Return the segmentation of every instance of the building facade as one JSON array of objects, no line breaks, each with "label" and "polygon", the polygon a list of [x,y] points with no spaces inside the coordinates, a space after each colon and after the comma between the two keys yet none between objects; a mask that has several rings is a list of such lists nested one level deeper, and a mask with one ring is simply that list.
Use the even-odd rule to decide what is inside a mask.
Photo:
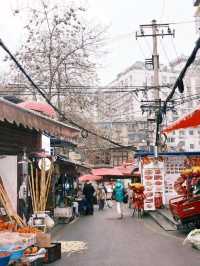
[{"label": "building facade", "polygon": [[[98,126],[105,128],[110,132],[110,137],[121,144],[128,145],[133,145],[140,149],[151,150],[155,142],[155,108],[153,108],[154,102],[153,74],[154,74],[152,69],[146,69],[144,64],[141,62],[137,62],[119,74],[118,74],[116,79],[109,84],[111,94],[101,94],[102,100],[98,112]],[[193,68],[188,71],[184,81],[185,89],[183,94],[176,92],[173,99],[175,100],[174,106],[172,110],[168,112],[164,122],[164,126],[174,121],[190,112],[199,105],[199,99],[195,100],[195,95],[199,95],[200,83],[198,61],[198,59],[194,64]],[[193,128],[170,133],[167,140],[167,149],[170,150],[196,151],[200,150],[200,128]],[[185,55],[175,60],[168,66],[161,65],[159,74],[160,84],[160,96],[161,100],[165,100],[169,93],[175,81],[186,62],[187,58]],[[114,89],[116,93],[111,93]]]}]

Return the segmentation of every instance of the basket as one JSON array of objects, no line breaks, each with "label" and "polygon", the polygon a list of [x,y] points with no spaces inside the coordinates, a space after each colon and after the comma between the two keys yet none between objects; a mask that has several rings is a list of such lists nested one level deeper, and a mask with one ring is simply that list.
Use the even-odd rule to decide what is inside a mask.
[{"label": "basket", "polygon": [[[10,259],[10,261],[16,261],[20,259],[22,256],[23,258],[25,248],[24,246],[20,246],[20,248],[16,250],[14,248],[17,246],[13,245],[7,245],[3,247],[2,246],[0,252],[7,252],[11,254]],[[1,266],[1,263],[0,265]]]},{"label": "basket", "polygon": [[[7,252],[2,252],[4,251],[0,252],[0,266],[7,266],[9,263],[11,255],[11,253]],[[5,256],[2,256],[3,255]]]},{"label": "basket", "polygon": [[11,252],[11,255],[10,260],[12,261],[16,261],[20,259],[22,256],[23,258],[25,248],[22,248],[22,249],[9,251]]},{"label": "basket", "polygon": [[38,259],[30,263],[30,266],[43,266],[43,258],[38,258]]},{"label": "basket", "polygon": [[42,233],[37,233],[36,237],[37,241],[37,245],[41,248],[46,248],[51,246],[51,235],[46,233],[44,233],[40,232]]}]

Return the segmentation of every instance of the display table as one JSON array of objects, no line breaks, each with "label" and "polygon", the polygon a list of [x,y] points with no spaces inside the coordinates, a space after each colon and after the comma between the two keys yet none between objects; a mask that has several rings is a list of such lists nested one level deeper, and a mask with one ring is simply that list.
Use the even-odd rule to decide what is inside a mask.
[{"label": "display table", "polygon": [[54,218],[57,218],[59,223],[59,220],[64,222],[65,223],[70,223],[68,222],[72,219],[73,215],[73,207],[56,207],[54,210]]}]

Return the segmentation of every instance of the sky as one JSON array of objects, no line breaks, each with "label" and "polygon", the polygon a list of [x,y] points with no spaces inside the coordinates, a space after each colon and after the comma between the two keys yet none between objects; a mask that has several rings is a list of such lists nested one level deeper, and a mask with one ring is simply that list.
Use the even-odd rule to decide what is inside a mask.
[{"label": "sky", "polygon": [[[189,55],[193,49],[197,36],[195,32],[195,27],[194,18],[195,8],[192,0],[104,0],[82,0],[80,1],[88,7],[88,15],[91,20],[102,24],[109,27],[106,49],[109,53],[101,58],[101,67],[97,70],[101,80],[101,84],[106,84],[113,80],[117,74],[124,70],[136,61],[144,61],[145,58],[150,58],[152,53],[152,38],[141,38],[136,41],[135,33],[139,28],[139,24],[146,24],[151,23],[152,19],[156,19],[158,23],[175,23],[170,25],[171,29],[176,29],[175,38],[167,36],[157,42],[159,45],[160,61],[164,63],[168,63],[182,54]],[[7,0],[1,1],[0,16],[0,37],[9,48],[14,51],[19,47],[23,39],[23,27],[24,19],[22,12],[14,15],[14,10],[18,9],[22,10],[29,6],[36,5],[37,0]],[[4,53],[0,50],[0,72],[5,67],[2,60]],[[68,2],[68,0],[61,0]],[[73,0],[76,2],[79,0]]]}]

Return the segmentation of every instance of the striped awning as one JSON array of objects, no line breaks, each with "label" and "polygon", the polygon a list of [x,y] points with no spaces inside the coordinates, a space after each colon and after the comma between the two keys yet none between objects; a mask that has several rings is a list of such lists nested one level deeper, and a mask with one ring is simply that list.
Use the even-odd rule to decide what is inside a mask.
[{"label": "striped awning", "polygon": [[80,130],[72,126],[55,120],[33,111],[25,109],[4,99],[0,98],[0,121],[6,121],[12,124],[16,124],[18,126],[23,125],[25,128],[34,129],[39,132],[47,134],[51,136],[62,138],[69,141],[73,140],[74,141],[76,140],[79,134]]}]

